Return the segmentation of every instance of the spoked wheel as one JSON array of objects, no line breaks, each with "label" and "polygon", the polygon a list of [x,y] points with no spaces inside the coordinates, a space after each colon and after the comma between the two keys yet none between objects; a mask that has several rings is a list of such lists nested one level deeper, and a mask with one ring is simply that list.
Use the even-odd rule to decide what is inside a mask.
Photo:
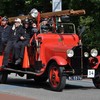
[{"label": "spoked wheel", "polygon": [[100,89],[100,75],[97,75],[93,80],[93,82],[96,88]]},{"label": "spoked wheel", "polygon": [[8,74],[8,73],[4,71],[5,72],[1,72],[0,75],[0,83],[6,84],[5,83],[7,82]]},{"label": "spoked wheel", "polygon": [[59,66],[55,63],[53,63],[50,65],[49,72],[49,83],[52,89],[52,90],[57,91],[62,91],[64,89],[66,82],[66,76],[63,76],[62,73],[64,69],[63,67],[57,67]]}]

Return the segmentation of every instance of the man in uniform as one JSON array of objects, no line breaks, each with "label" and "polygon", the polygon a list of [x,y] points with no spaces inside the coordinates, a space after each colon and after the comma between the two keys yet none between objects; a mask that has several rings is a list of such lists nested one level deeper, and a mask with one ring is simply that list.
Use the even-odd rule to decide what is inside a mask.
[{"label": "man in uniform", "polygon": [[29,19],[26,18],[23,23],[23,27],[25,31],[24,38],[23,36],[23,41],[18,41],[17,44],[16,42],[14,47],[15,55],[15,60],[16,58],[15,65],[16,65],[20,64],[22,61],[24,56],[24,52],[25,46],[27,46],[29,43],[30,38],[31,34],[31,30],[30,26]]},{"label": "man in uniform", "polygon": [[[15,19],[15,23],[12,29],[12,32],[10,33],[10,37],[8,41],[5,49],[4,54],[3,64],[1,65],[4,65],[0,68],[4,68],[8,66],[9,60],[9,56],[14,47],[14,46],[17,42],[22,41],[24,40],[24,36],[25,32],[21,24],[21,19],[17,18]],[[15,50],[15,52],[16,52],[16,51]]]},{"label": "man in uniform", "polygon": [[39,32],[37,26],[36,20],[32,20],[30,21],[31,23],[31,37],[36,33],[37,36]]},{"label": "man in uniform", "polygon": [[8,25],[8,18],[7,17],[3,17],[1,21],[0,32],[0,54],[2,54],[2,52],[4,48],[4,47],[7,43],[10,37],[11,31],[11,29],[12,31],[11,26]]},{"label": "man in uniform", "polygon": [[48,19],[47,18],[43,18],[40,26],[40,33],[45,33],[49,31],[50,25],[48,23]]}]

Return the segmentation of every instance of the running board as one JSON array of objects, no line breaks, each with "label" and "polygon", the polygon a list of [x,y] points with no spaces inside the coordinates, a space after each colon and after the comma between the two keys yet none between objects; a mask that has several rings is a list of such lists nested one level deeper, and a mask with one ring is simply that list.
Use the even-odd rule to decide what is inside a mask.
[{"label": "running board", "polygon": [[36,72],[25,71],[17,70],[10,68],[3,68],[4,70],[13,72],[18,73],[28,74],[37,75],[41,75],[39,74],[43,72],[36,73]]}]

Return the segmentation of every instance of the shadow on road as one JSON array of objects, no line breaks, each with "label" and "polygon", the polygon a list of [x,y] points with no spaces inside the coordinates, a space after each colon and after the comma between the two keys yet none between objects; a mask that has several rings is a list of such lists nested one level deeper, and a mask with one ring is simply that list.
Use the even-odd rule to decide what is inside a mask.
[{"label": "shadow on road", "polygon": [[[42,83],[37,83],[33,80],[19,79],[13,79],[9,78],[6,84],[9,85],[17,86],[20,87],[33,88],[40,89],[41,88],[47,90],[51,90],[48,82]],[[74,90],[78,89],[83,90],[93,89],[95,87],[91,86],[86,87],[88,86],[84,87],[86,86],[76,85],[70,85],[70,83],[66,84],[66,85],[64,89],[65,90]]]}]

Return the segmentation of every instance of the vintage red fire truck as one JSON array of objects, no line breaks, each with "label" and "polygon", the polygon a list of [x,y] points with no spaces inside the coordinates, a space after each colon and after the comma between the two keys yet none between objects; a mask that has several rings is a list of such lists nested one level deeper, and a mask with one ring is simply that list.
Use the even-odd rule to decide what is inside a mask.
[{"label": "vintage red fire truck", "polygon": [[[48,19],[52,19],[52,30],[49,30],[43,33],[44,32],[40,32],[38,35],[34,35],[33,38],[35,45],[36,46],[31,45],[27,47],[25,47],[25,50],[23,62],[22,64],[16,66],[12,63],[9,63],[9,66],[6,68],[0,70],[0,79],[1,83],[5,83],[7,80],[7,78],[8,74],[15,73],[22,77],[25,75],[27,75],[27,79],[33,79],[37,82],[46,82],[49,78],[49,83],[52,90],[56,91],[60,91],[63,90],[66,84],[66,79],[71,80],[81,80],[85,78],[91,78],[96,88],[100,88],[100,57],[97,49],[93,48],[91,50],[84,46],[84,45],[81,40],[81,36],[84,31],[84,27],[79,28],[79,32],[77,36],[76,31],[75,25],[71,22],[69,20],[69,16],[83,15],[86,12],[83,10],[67,10],[56,12],[54,12],[39,14],[40,13],[36,10],[31,11],[31,13],[32,17],[37,17],[38,28],[41,28],[40,19],[43,18],[47,17]],[[3,54],[0,57],[0,65],[2,65]],[[17,16],[19,17],[22,19],[23,19],[27,16]],[[11,19],[10,17],[10,21],[11,21],[16,17],[12,17]],[[27,17],[31,18],[29,15]]]}]

